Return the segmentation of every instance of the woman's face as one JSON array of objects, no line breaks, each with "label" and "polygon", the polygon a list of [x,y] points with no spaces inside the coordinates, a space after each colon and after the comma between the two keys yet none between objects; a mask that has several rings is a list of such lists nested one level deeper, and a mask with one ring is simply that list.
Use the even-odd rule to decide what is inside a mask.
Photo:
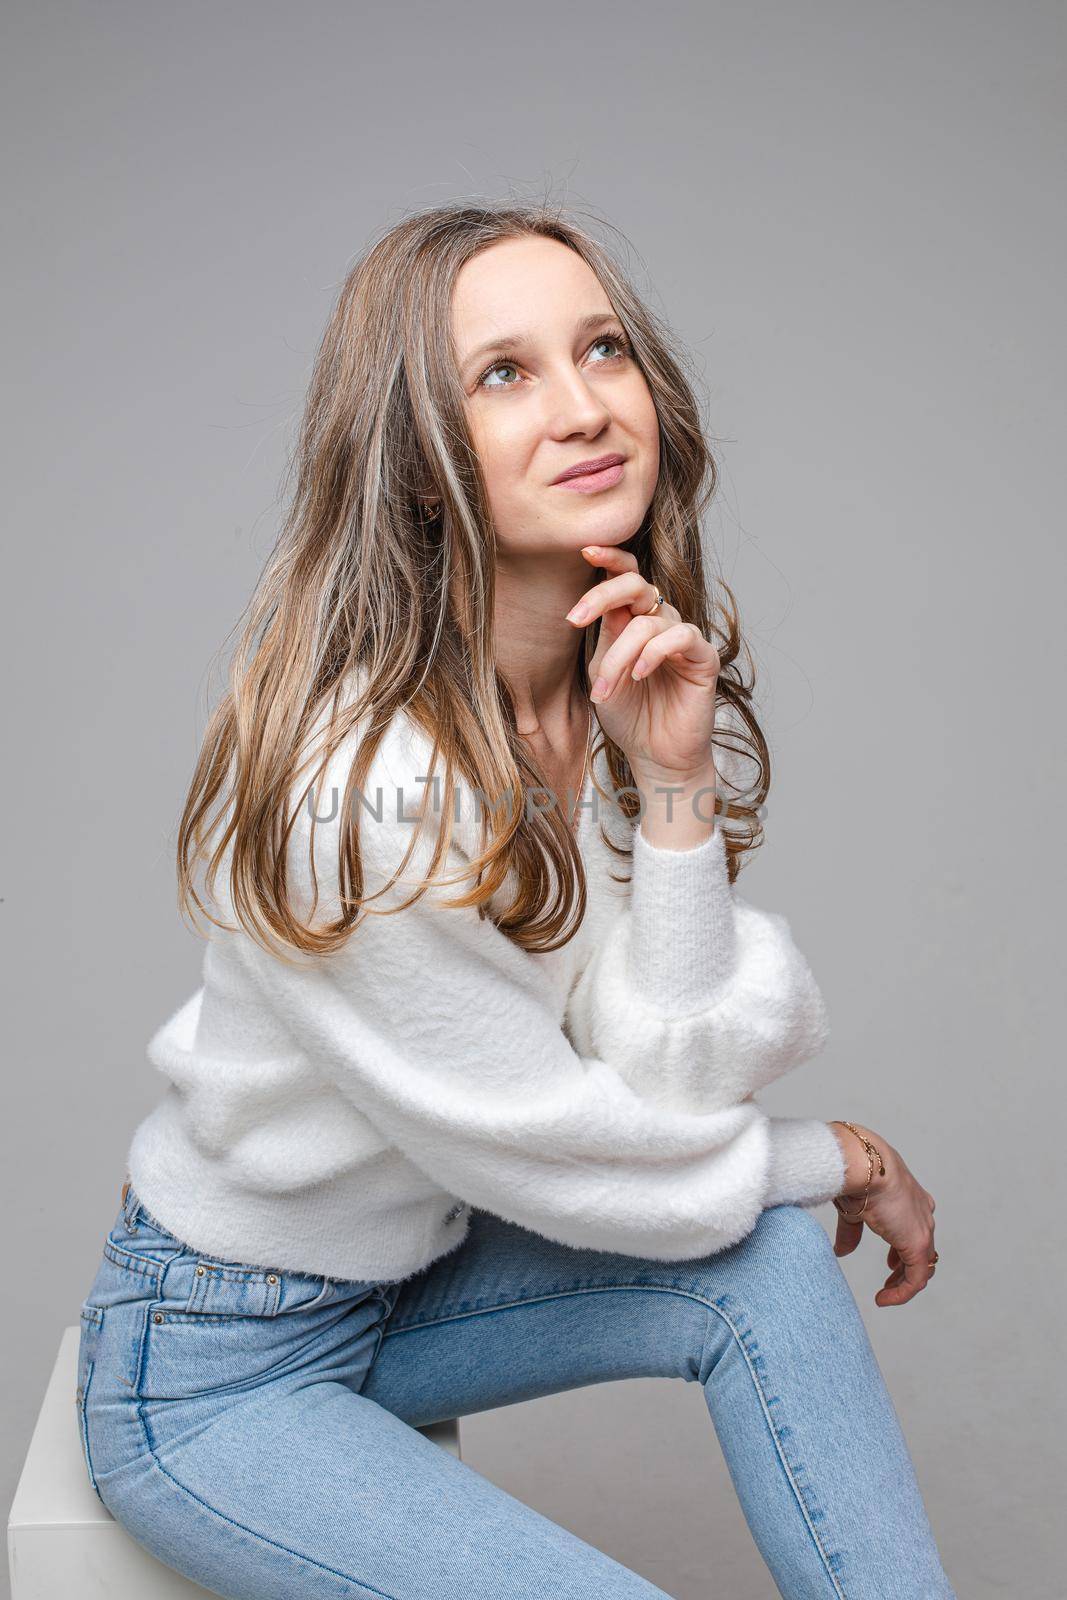
[{"label": "woman's face", "polygon": [[[620,545],[637,532],[652,497],[659,473],[658,419],[646,381],[627,350],[622,328],[597,277],[579,255],[556,240],[525,237],[497,242],[466,263],[458,275],[452,300],[452,328],[469,425],[484,477],[501,551],[516,555],[580,550],[586,544]],[[553,481],[568,468],[609,455],[624,457],[621,469],[575,478],[570,485]]]}]

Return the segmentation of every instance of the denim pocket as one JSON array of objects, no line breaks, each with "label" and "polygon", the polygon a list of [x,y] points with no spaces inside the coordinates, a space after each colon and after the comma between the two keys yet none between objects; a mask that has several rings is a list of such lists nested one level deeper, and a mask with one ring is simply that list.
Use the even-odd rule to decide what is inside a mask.
[{"label": "denim pocket", "polygon": [[145,1304],[136,1398],[153,1402],[191,1400],[246,1389],[327,1358],[335,1349],[359,1345],[364,1335],[379,1327],[389,1303],[374,1283],[326,1279],[219,1263],[214,1271],[210,1258],[192,1257],[171,1265],[159,1298]]},{"label": "denim pocket", "polygon": [[388,1304],[376,1282],[336,1278],[212,1255],[178,1238],[149,1213],[131,1187],[104,1247],[105,1258],[122,1270],[117,1276],[139,1291],[124,1298],[139,1300],[136,1366],[130,1384],[138,1401],[160,1402],[195,1399],[250,1387],[313,1358],[333,1341],[358,1336],[364,1323],[376,1325]]},{"label": "denim pocket", "polygon": [[101,1498],[93,1468],[87,1421],[87,1406],[95,1363],[96,1351],[105,1313],[104,1308],[85,1300],[80,1309],[80,1333],[77,1362],[76,1408],[84,1460],[90,1483],[99,1498]]}]

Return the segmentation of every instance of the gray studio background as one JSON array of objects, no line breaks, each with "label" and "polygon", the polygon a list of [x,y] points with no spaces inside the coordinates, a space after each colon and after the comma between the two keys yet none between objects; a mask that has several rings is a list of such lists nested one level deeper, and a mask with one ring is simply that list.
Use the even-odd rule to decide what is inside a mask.
[{"label": "gray studio background", "polygon": [[[775,1113],[852,1118],[883,1132],[937,1199],[939,1273],[906,1308],[875,1308],[887,1247],[871,1234],[844,1264],[902,1421],[946,1567],[961,1598],[1062,1594],[1063,1387],[1052,1347],[1062,1325],[1062,781],[1062,483],[1064,10],[1051,5],[397,5],[35,4],[7,7],[3,23],[5,478],[3,963],[5,1004],[3,1504],[6,1512],[62,1328],[75,1322],[118,1200],[129,1136],[163,1090],[142,1052],[152,1030],[198,985],[201,948],[175,910],[174,831],[208,711],[223,687],[215,654],[245,603],[279,526],[278,488],[319,335],[342,275],[372,233],[431,202],[550,194],[622,229],[638,284],[698,357],[724,477],[709,532],[741,603],[776,768],[766,846],[744,876],[747,897],[786,914],[828,997],[834,1032],[823,1054],[762,1096]],[[573,1392],[464,1421],[464,1458],[478,1471],[682,1599],[769,1600],[775,1591],[741,1515],[698,1386],[647,1379]]]}]

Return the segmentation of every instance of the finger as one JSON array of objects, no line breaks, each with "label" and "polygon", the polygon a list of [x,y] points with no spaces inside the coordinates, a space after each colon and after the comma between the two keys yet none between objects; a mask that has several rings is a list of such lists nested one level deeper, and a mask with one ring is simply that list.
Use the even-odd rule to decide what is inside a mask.
[{"label": "finger", "polygon": [[851,1253],[857,1248],[863,1233],[864,1225],[861,1221],[851,1223],[839,1215],[834,1248],[834,1252],[838,1257]]},{"label": "finger", "polygon": [[602,567],[613,572],[634,571],[638,570],[637,558],[632,553],[616,547],[597,545],[591,545],[582,548],[581,554],[594,566]]},{"label": "finger", "polygon": [[595,674],[594,691],[590,698],[599,703],[609,698],[622,678],[631,669],[650,637],[673,626],[665,623],[655,615],[632,617],[597,662],[595,654],[590,669]]},{"label": "finger", "polygon": [[[640,576],[636,557],[630,552],[614,547],[595,545],[583,547],[581,552],[592,565],[621,574]],[[659,591],[647,580],[643,580],[648,587],[639,591],[640,598],[635,608],[636,614],[652,614],[652,604]],[[656,609],[661,616],[666,613],[676,620],[681,620],[681,613],[665,599]],[[643,603],[647,594],[648,604]]]},{"label": "finger", "polygon": [[906,1303],[925,1287],[933,1270],[929,1262],[933,1253],[932,1242],[928,1240],[904,1251],[897,1249],[900,1263],[875,1296],[875,1303],[879,1305],[893,1305]]},{"label": "finger", "polygon": [[590,590],[586,591],[567,614],[567,620],[577,627],[584,627],[598,617],[615,608],[628,607],[636,614],[652,614],[651,606],[657,593],[638,571],[629,571],[611,578],[603,580]]},{"label": "finger", "polygon": [[707,666],[713,665],[716,677],[721,663],[715,646],[692,624],[677,623],[660,632],[645,644],[632,670],[631,677],[636,680],[651,674],[669,657],[679,657],[696,665]]},{"label": "finger", "polygon": [[890,1274],[882,1288],[874,1295],[875,1304],[879,1306],[888,1306],[902,1304],[912,1297],[904,1281],[904,1268],[902,1264],[894,1273]]},{"label": "finger", "polygon": [[925,1287],[929,1274],[928,1270],[923,1264],[904,1262],[891,1279],[893,1299],[888,1303],[903,1304],[915,1297]]}]

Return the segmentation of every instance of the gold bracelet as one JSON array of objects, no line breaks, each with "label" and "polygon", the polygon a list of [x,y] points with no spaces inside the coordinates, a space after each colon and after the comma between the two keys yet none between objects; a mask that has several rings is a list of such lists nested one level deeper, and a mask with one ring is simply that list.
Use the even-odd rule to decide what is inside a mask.
[{"label": "gold bracelet", "polygon": [[833,1202],[839,1213],[848,1222],[858,1222],[867,1210],[869,1190],[873,1175],[875,1154],[877,1154],[880,1175],[885,1175],[884,1161],[880,1150],[853,1124],[843,1119],[834,1119],[855,1133],[864,1145],[868,1160],[868,1174],[863,1198],[864,1202],[859,1212],[852,1215],[848,1214],[839,1203],[839,1197],[834,1197]]},{"label": "gold bracelet", "polygon": [[[858,1222],[867,1210],[868,1193],[873,1173],[873,1152],[878,1154],[880,1176],[885,1174],[884,1162],[881,1153],[873,1143],[863,1135],[855,1125],[842,1119],[832,1119],[850,1128],[864,1144],[868,1158],[868,1176],[864,1194],[864,1204],[859,1212],[850,1216],[839,1203],[839,1197],[834,1197],[833,1202],[840,1215],[848,1222]],[[931,1278],[939,1258],[939,1252],[935,1249],[932,1257],[928,1263]]]}]

